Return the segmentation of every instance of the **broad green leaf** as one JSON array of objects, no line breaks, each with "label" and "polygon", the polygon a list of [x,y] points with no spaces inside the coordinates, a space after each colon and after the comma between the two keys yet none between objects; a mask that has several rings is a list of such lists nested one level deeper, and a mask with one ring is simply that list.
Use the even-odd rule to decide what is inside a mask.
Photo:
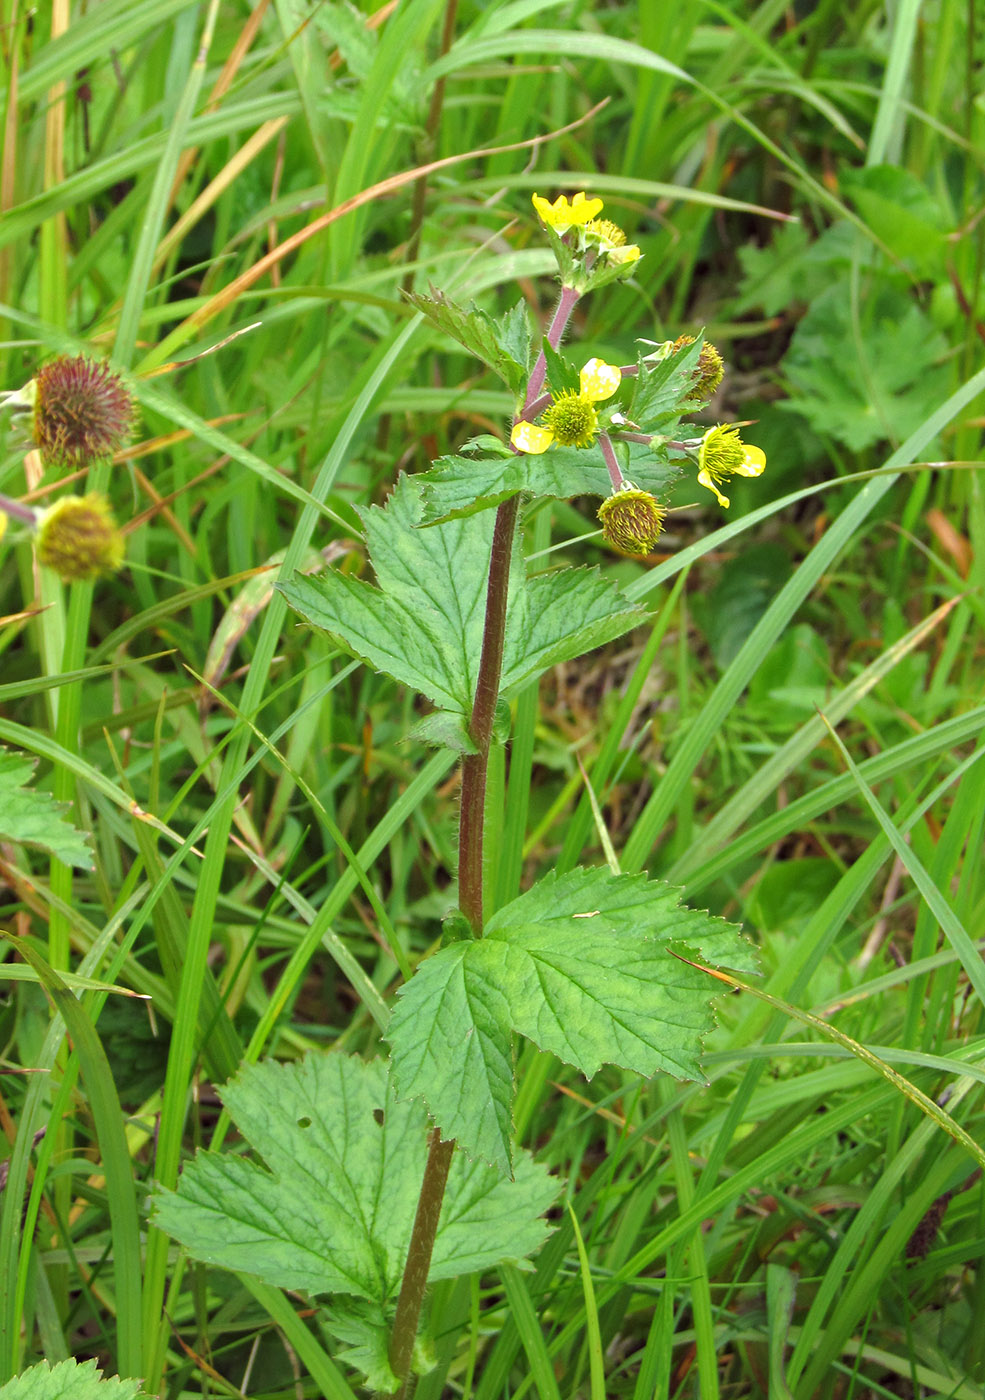
[{"label": "broad green leaf", "polygon": [[0,1387],[0,1400],[133,1400],[144,1393],[139,1380],[116,1377],[103,1377],[94,1359],[81,1362],[69,1359],[52,1365],[45,1360],[29,1368]]},{"label": "broad green leaf", "polygon": [[[647,364],[640,358],[634,391],[626,415],[647,432],[655,432],[666,428],[681,417],[695,411],[697,405],[687,402],[692,386],[692,374],[696,370],[704,337],[699,335],[693,343],[683,346],[663,359]],[[698,436],[703,429],[696,428],[694,435]]]},{"label": "broad green leaf", "polygon": [[0,749],[0,836],[16,843],[42,847],[68,865],[91,870],[93,863],[86,836],[71,826],[66,818],[67,806],[55,801],[49,794],[32,790],[27,785],[32,775],[34,760],[5,749]]},{"label": "broad green leaf", "polygon": [[[279,586],[289,604],[348,651],[460,717],[470,714],[480,659],[494,518],[489,513],[451,520],[427,530],[418,529],[422,511],[420,478],[401,477],[385,508],[373,507],[363,512],[369,551],[380,587],[332,571],[317,579],[299,577]],[[527,580],[518,546],[514,547],[504,651],[502,694],[507,698],[546,668],[620,636],[644,619],[645,613],[627,604],[619,590],[595,569],[561,570]],[[428,740],[440,740],[446,727],[436,722],[428,727]],[[451,734],[460,747],[458,725],[452,725]]]},{"label": "broad green leaf", "polygon": [[388,1395],[399,1391],[399,1381],[390,1367],[388,1354],[390,1329],[386,1311],[380,1303],[361,1299],[341,1298],[322,1312],[319,1320],[326,1333],[336,1341],[343,1343],[342,1348],[333,1348],[334,1358],[362,1372],[366,1386],[376,1394]]},{"label": "broad green leaf", "polygon": [[[430,295],[412,292],[406,294],[409,301],[435,325],[449,335],[502,378],[515,396],[524,388],[527,376],[527,356],[524,352],[529,341],[525,345],[519,308],[515,308],[498,322],[472,303],[467,309],[458,305],[432,286]],[[524,309],[521,317],[525,325],[526,314]]]},{"label": "broad green leaf", "polygon": [[783,362],[784,371],[798,394],[777,406],[805,417],[814,429],[857,451],[883,440],[902,440],[915,431],[946,396],[951,371],[942,362],[948,346],[908,295],[884,284],[862,299],[856,324],[848,288],[843,278],[819,296],[800,322]]},{"label": "broad green leaf", "polygon": [[[177,1192],[159,1191],[155,1198],[155,1221],[203,1262],[256,1275],[269,1284],[311,1294],[340,1293],[388,1304],[399,1288],[427,1153],[428,1117],[421,1103],[397,1103],[388,1082],[386,1065],[330,1052],[310,1054],[297,1063],[248,1066],[223,1091],[222,1098],[235,1124],[267,1166],[237,1155],[200,1152],[182,1173]],[[556,1195],[556,1182],[526,1153],[518,1160],[513,1183],[459,1152],[453,1160],[431,1263],[431,1281],[516,1262],[539,1247],[547,1232],[541,1217]]]},{"label": "broad green leaf", "polygon": [[[424,497],[422,525],[430,526],[493,507],[522,492],[565,499],[580,496],[606,497],[613,491],[609,475],[601,456],[591,449],[552,447],[545,454],[484,458],[450,455],[439,458],[431,469],[414,477],[423,483]],[[618,444],[620,450],[628,450],[621,470],[634,484],[661,498],[681,476],[681,469],[644,444]]]},{"label": "broad green leaf", "polygon": [[425,961],[401,991],[388,1030],[396,1086],[401,1096],[424,1099],[445,1136],[455,1137],[468,1151],[506,1173],[511,1165],[512,1061],[511,1031],[516,1031],[590,1077],[606,1062],[649,1077],[662,1070],[681,1078],[701,1078],[698,1058],[703,1036],[713,1023],[711,1000],[717,990],[706,974],[680,959],[696,957],[713,965],[755,971],[755,952],[734,925],[679,905],[679,891],[641,876],[613,876],[606,867],[549,876],[491,917],[482,940],[449,945]]},{"label": "broad green leaf", "polygon": [[565,391],[580,392],[580,379],[579,368],[558,350],[552,346],[546,334],[542,339],[542,350],[545,357],[547,383],[554,397]]}]

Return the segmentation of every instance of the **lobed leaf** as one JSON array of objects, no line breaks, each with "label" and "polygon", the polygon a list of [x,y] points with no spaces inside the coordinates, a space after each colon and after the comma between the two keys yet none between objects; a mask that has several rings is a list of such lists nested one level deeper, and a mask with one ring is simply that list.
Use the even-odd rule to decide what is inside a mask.
[{"label": "lobed leaf", "polygon": [[[428,1117],[421,1103],[395,1101],[386,1065],[330,1052],[314,1053],[295,1063],[248,1066],[223,1091],[223,1100],[238,1128],[267,1166],[227,1153],[200,1152],[182,1173],[176,1192],[158,1190],[154,1200],[155,1221],[203,1262],[255,1275],[275,1286],[314,1294],[338,1293],[388,1305],[399,1289],[427,1153]],[[526,1153],[519,1158],[513,1182],[458,1153],[453,1160],[431,1262],[430,1280],[517,1262],[538,1248],[547,1231],[541,1217],[556,1195],[556,1182]]]},{"label": "lobed leaf", "polygon": [[[423,485],[422,525],[430,526],[488,509],[522,492],[564,499],[580,496],[607,497],[613,488],[602,457],[587,449],[553,447],[541,455],[520,455],[479,459],[453,455],[440,457],[431,469],[414,478]],[[641,488],[663,497],[681,475],[681,468],[642,443],[616,443],[626,459],[620,464],[625,476]]]},{"label": "lobed leaf", "polygon": [[0,1387],[0,1400],[133,1400],[144,1393],[139,1380],[103,1376],[94,1359],[82,1362],[66,1359],[53,1365],[46,1360],[32,1366]]},{"label": "lobed leaf", "polygon": [[[402,683],[420,691],[451,716],[451,720],[429,723],[425,737],[431,742],[450,742],[459,749],[467,746],[462,727],[471,710],[481,651],[494,519],[487,514],[449,520],[429,530],[416,529],[422,512],[420,478],[401,477],[385,507],[363,511],[367,540],[379,587],[332,571],[317,579],[298,576],[291,582],[277,585],[291,606],[313,624],[328,632],[340,646]],[[513,549],[501,693],[506,699],[550,666],[614,639],[640,623],[647,616],[595,569],[563,570],[527,579],[519,549]]]},{"label": "lobed leaf", "polygon": [[481,940],[452,944],[425,961],[401,991],[388,1030],[395,1084],[401,1096],[423,1098],[445,1135],[455,1137],[469,1152],[507,1173],[511,1166],[512,1060],[511,1031],[516,1031],[591,1077],[607,1062],[649,1077],[662,1070],[684,1079],[701,1078],[698,1056],[703,1036],[713,1023],[711,1001],[717,990],[706,974],[681,960],[696,957],[711,965],[756,971],[755,951],[734,925],[679,905],[679,891],[640,875],[618,877],[604,867],[550,875],[491,917]]},{"label": "lobed leaf", "polygon": [[26,786],[32,775],[34,760],[5,749],[0,749],[0,836],[16,843],[41,847],[68,865],[91,870],[93,863],[87,837],[71,825],[65,815],[68,809],[64,804],[56,802],[49,794],[35,791]]},{"label": "lobed leaf", "polygon": [[475,305],[463,308],[432,286],[430,295],[413,292],[406,293],[408,300],[435,325],[449,335],[502,378],[516,397],[523,388],[527,377],[530,340],[525,305],[522,301],[502,318],[495,320]]}]

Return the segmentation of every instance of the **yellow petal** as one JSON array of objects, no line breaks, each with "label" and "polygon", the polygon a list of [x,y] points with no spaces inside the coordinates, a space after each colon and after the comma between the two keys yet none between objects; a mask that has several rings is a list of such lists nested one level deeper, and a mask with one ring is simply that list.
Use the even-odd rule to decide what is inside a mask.
[{"label": "yellow petal", "polygon": [[601,211],[604,206],[602,199],[597,197],[589,199],[584,191],[576,193],[573,197],[570,210],[571,222],[579,224],[584,224],[595,218]]},{"label": "yellow petal", "polygon": [[638,245],[623,245],[618,247],[607,250],[606,257],[609,264],[620,265],[635,263],[641,256],[641,251]]},{"label": "yellow petal", "polygon": [[621,382],[621,372],[619,368],[610,365],[599,358],[593,358],[584,365],[580,373],[580,383],[581,393],[593,402],[603,401],[613,396],[617,391]]},{"label": "yellow petal", "polygon": [[730,504],[729,499],[722,494],[706,469],[702,469],[698,474],[698,483],[715,494],[720,504],[723,508],[728,509]]},{"label": "yellow petal", "polygon": [[530,455],[538,455],[544,453],[554,440],[554,435],[552,431],[524,421],[520,421],[514,425],[511,434],[511,443],[517,450]]},{"label": "yellow petal", "polygon": [[561,195],[553,203],[538,194],[532,195],[532,202],[542,221],[552,227],[560,234],[573,226],[586,224],[600,212],[603,207],[603,201],[598,198],[588,199],[584,192],[574,194],[573,200],[569,203],[567,196]]},{"label": "yellow petal", "polygon": [[742,464],[735,468],[735,473],[745,477],[758,477],[764,471],[766,463],[765,453],[759,448],[748,444],[743,444],[744,455]]}]

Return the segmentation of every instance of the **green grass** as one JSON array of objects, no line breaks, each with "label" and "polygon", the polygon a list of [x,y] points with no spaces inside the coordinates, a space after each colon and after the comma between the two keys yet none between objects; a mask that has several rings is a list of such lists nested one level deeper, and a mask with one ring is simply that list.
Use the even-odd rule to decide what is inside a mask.
[{"label": "green grass", "polygon": [[[622,867],[672,879],[698,904],[743,923],[762,950],[764,992],[835,1027],[838,1040],[751,996],[723,994],[703,1086],[603,1072],[590,1084],[528,1046],[518,1058],[518,1133],[566,1184],[554,1232],[529,1273],[507,1270],[434,1288],[429,1322],[438,1364],[416,1389],[421,1400],[538,1396],[979,1397],[985,1377],[985,1198],[972,1155],[845,1043],[858,1041],[982,1142],[982,642],[985,520],[979,464],[985,398],[982,44],[965,5],[779,4],[460,3],[447,54],[437,0],[405,0],[396,9],[238,0],[63,0],[5,9],[0,251],[3,386],[23,385],[47,354],[94,349],[132,376],[142,415],[136,449],[88,477],[131,525],[126,572],[95,585],[36,585],[26,546],[0,547],[0,742],[40,757],[40,780],[93,835],[94,870],[74,871],[14,841],[0,845],[0,925],[25,941],[38,981],[17,980],[14,944],[2,943],[3,1118],[10,1160],[0,1223],[0,1382],[42,1357],[87,1356],[162,1393],[361,1394],[304,1301],[189,1263],[145,1218],[150,1184],[171,1185],[195,1145],[235,1146],[213,1091],[242,1061],[329,1045],[372,1056],[402,972],[432,948],[451,900],[457,803],[452,758],[404,740],[417,716],[410,698],[301,627],[250,575],[270,560],[286,576],[327,545],[338,568],[363,568],[357,506],[383,499],[397,475],[506,422],[508,396],[401,300],[406,276],[502,311],[522,292],[538,317],[550,314],[550,258],[537,238],[529,195],[590,187],[645,254],[636,275],[579,307],[578,340],[614,364],[633,358],[635,342],[706,328],[729,362],[721,409],[768,451],[767,476],[736,488],[730,515],[681,495],[662,556],[643,565],[606,556],[588,506],[556,502],[529,515],[527,553],[608,565],[655,618],[640,634],[547,678],[516,702],[512,746],[490,781],[504,833],[486,883],[495,908],[545,870],[605,860],[585,777]],[[47,499],[62,483],[5,443],[0,491]],[[951,1191],[940,1229],[906,1252],[927,1211]],[[427,178],[422,226],[412,220],[418,179]],[[436,83],[445,83],[436,125],[426,124]]]}]

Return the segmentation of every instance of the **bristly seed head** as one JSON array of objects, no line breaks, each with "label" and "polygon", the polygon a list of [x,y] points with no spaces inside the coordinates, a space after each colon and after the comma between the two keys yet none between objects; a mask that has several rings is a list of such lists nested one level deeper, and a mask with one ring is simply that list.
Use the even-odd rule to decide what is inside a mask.
[{"label": "bristly seed head", "polygon": [[[724,375],[724,364],[721,354],[715,346],[705,340],[699,353],[698,363],[691,375],[692,387],[687,397],[687,402],[702,403],[708,401],[721,383]],[[673,342],[672,353],[694,343],[695,337],[688,335],[681,335]]]},{"label": "bristly seed head", "polygon": [[45,464],[76,468],[112,456],[128,441],[133,423],[133,400],[123,381],[107,364],[84,357],[60,356],[41,367],[34,380],[33,438]]},{"label": "bristly seed head", "polygon": [[109,502],[100,493],[91,493],[83,497],[71,495],[60,498],[40,516],[37,529],[37,550],[40,561],[67,582],[86,580],[120,568],[124,553],[123,537],[116,524]]},{"label": "bristly seed head", "polygon": [[662,529],[666,511],[649,492],[628,487],[607,498],[598,509],[598,517],[603,526],[603,536],[608,543],[623,553],[633,556],[645,556],[651,552]]}]

